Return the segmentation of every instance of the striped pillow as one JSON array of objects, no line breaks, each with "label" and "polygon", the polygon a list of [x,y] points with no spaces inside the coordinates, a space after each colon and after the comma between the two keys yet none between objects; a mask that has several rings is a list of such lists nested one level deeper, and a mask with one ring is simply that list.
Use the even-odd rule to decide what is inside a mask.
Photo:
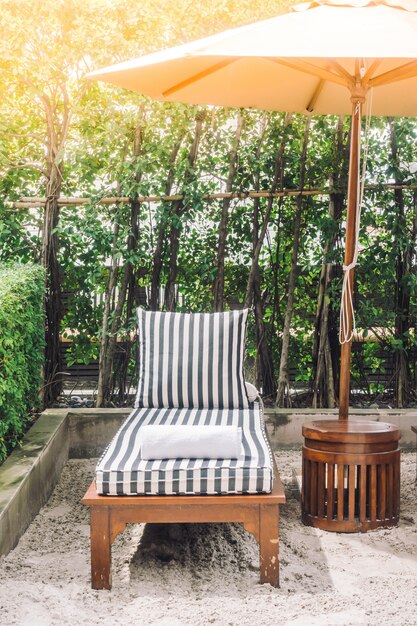
[{"label": "striped pillow", "polygon": [[248,310],[243,310],[209,314],[194,314],[145,311],[138,308],[139,359],[140,367],[138,389],[135,404],[136,408],[148,407],[153,408],[230,408],[243,409],[249,406],[243,375],[243,364],[244,342]]}]

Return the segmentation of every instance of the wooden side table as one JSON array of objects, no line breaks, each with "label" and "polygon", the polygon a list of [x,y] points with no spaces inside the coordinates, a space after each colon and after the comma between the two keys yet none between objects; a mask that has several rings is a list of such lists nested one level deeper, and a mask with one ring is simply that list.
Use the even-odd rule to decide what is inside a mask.
[{"label": "wooden side table", "polygon": [[390,527],[398,524],[400,499],[400,452],[398,445],[400,430],[398,426],[380,422],[344,420],[321,420],[307,423],[303,425],[304,446],[302,456],[303,467],[302,482],[302,520],[304,524],[327,530],[342,532],[363,532],[380,527]]}]

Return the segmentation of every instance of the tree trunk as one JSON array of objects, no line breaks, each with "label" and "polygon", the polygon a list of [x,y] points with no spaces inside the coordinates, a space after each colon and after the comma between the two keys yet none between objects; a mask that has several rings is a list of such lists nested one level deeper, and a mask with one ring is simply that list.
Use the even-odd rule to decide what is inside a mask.
[{"label": "tree trunk", "polygon": [[[285,397],[290,404],[289,389],[288,364],[290,332],[294,300],[294,295],[297,273],[297,267],[301,227],[303,196],[297,196],[294,220],[294,237],[291,260],[291,266],[288,285],[288,296],[282,338],[282,344],[280,362],[276,403],[278,407],[284,407]],[[306,120],[300,163],[300,190],[304,188],[305,175],[306,171],[306,164],[307,148],[311,119],[309,116]]]},{"label": "tree trunk", "polygon": [[275,395],[275,378],[272,358],[267,339],[267,328],[264,322],[264,304],[260,288],[259,267],[256,275],[255,275],[253,284],[254,296],[254,313],[256,329],[256,337],[257,357],[259,365],[259,369],[260,387],[264,400],[268,403],[274,399]]},{"label": "tree trunk", "polygon": [[[253,258],[249,275],[248,280],[245,299],[245,306],[250,307],[253,295],[253,286],[254,278],[258,270],[259,258],[269,223],[274,201],[272,196],[267,198],[267,205],[260,233],[257,232],[256,243],[254,246]],[[276,155],[273,181],[271,186],[271,190],[274,194],[278,189],[283,187],[282,181],[283,175],[283,156],[287,140],[287,131],[292,119],[292,114],[287,113],[285,118],[282,139]]]},{"label": "tree trunk", "polygon": [[[124,306],[125,310],[124,320],[125,318],[124,328],[129,329],[134,318],[134,310],[138,303],[137,281],[140,271],[130,259],[124,266],[121,288],[119,292],[119,301],[116,307],[116,314],[113,320],[111,335],[114,339],[114,345],[109,347],[113,350],[112,362],[119,348],[119,359],[112,378],[111,393],[118,387],[118,396],[120,405],[124,404],[127,398],[128,391],[127,386],[128,369],[133,341],[130,333],[124,336],[124,347],[117,346],[116,335],[122,325],[121,319]],[[130,222],[130,230],[127,240],[127,248],[129,259],[137,251],[139,239],[139,227],[141,203],[134,199],[131,203]],[[133,158],[138,159],[141,155],[144,136],[144,130],[142,124],[136,125],[133,149]],[[142,176],[142,171],[137,171],[134,176],[136,184],[140,183]],[[140,117],[143,117],[143,108],[140,113]]]},{"label": "tree trunk", "polygon": [[[112,304],[117,283],[118,272],[119,268],[118,263],[118,257],[113,254],[112,257],[112,266],[111,266],[104,296],[104,306],[102,326],[102,330],[99,359],[98,388],[97,386],[96,408],[104,407],[107,400],[109,391],[112,372],[112,361],[108,358],[109,342],[109,323]],[[113,251],[117,246],[119,234],[119,223],[115,220],[113,231]]]},{"label": "tree trunk", "polygon": [[172,217],[178,223],[171,225],[169,236],[169,273],[165,293],[165,307],[167,311],[175,311],[177,298],[176,285],[178,270],[178,255],[180,239],[180,230],[179,223],[182,212],[182,202],[175,202],[172,212]]},{"label": "tree trunk", "polygon": [[[178,257],[181,229],[181,219],[186,209],[186,205],[183,200],[173,201],[170,224],[169,241],[169,273],[165,293],[165,306],[167,311],[175,311],[176,305],[176,285],[178,270]],[[195,129],[194,138],[188,156],[188,165],[184,174],[182,193],[186,193],[186,189],[194,176],[193,170],[197,159],[198,150],[203,131],[203,124],[206,114],[203,110],[196,115],[195,122]]]},{"label": "tree trunk", "polygon": [[60,209],[57,200],[60,194],[61,186],[61,173],[57,166],[53,164],[49,169],[49,178],[46,185],[46,195],[47,199],[44,210],[43,230],[41,256],[41,263],[46,271],[45,317],[46,317],[45,334],[46,345],[45,350],[44,379],[44,389],[42,395],[43,405],[46,406],[55,401],[62,391],[63,384],[62,377],[62,360],[60,348],[60,325],[62,317],[62,303],[60,269],[58,261],[59,239],[56,231],[59,221]]},{"label": "tree trunk", "polygon": [[[264,304],[261,292],[261,274],[258,262],[260,250],[259,241],[260,237],[259,234],[260,198],[254,198],[253,207],[253,221],[252,240],[253,258],[248,283],[244,306],[249,309],[253,298],[256,335],[256,386],[261,392],[265,401],[275,398],[275,379],[273,371],[273,363],[267,338],[267,330],[264,320]],[[258,162],[263,149],[263,144],[267,128],[268,117],[265,116],[262,126],[255,157]],[[260,171],[258,170],[254,177],[254,190],[260,190]],[[270,210],[262,223],[269,222]]]},{"label": "tree trunk", "polygon": [[[317,311],[316,315],[312,362],[313,366],[312,403],[313,408],[322,407],[334,408],[336,403],[334,373],[328,334],[329,332],[329,313],[330,305],[329,290],[332,280],[332,264],[323,262],[320,278]],[[324,254],[324,259],[327,255],[330,248],[327,245]],[[334,212],[334,209],[330,208],[329,213]],[[335,204],[331,198],[330,205]]]},{"label": "tree trunk", "polygon": [[[127,291],[125,313],[125,328],[129,328],[135,315],[135,308],[139,306],[138,281],[138,277],[140,274],[133,265],[129,263],[130,270],[127,277]],[[128,369],[132,348],[136,343],[134,334],[134,339],[126,337],[125,344],[126,346],[121,355],[118,373],[118,386],[119,404],[124,404],[127,399],[128,393],[127,381],[128,377]],[[137,249],[139,240],[139,226],[141,203],[132,199],[131,206],[131,231],[128,239],[127,246],[128,250],[134,251]]]},{"label": "tree trunk", "polygon": [[[335,329],[332,323],[332,317],[330,291],[333,278],[333,264],[326,262],[329,253],[335,246],[339,231],[336,231],[326,245],[323,252],[323,261],[319,284],[319,290],[314,332],[312,359],[313,370],[312,381],[312,404],[313,408],[321,407],[334,408],[336,404],[335,380],[337,375],[337,366],[338,360],[333,350]],[[334,188],[342,188],[341,179],[346,173],[347,163],[347,154],[343,139],[343,117],[340,117],[336,131],[335,142],[335,157],[333,167],[334,172],[330,181],[330,186]],[[331,193],[329,199],[329,216],[337,224],[340,220],[345,200],[345,193]]]},{"label": "tree trunk", "polygon": [[[417,189],[413,190],[412,203],[412,214],[413,218],[412,222],[411,245],[410,255],[411,259],[410,268],[410,283],[415,284],[417,269],[416,254],[417,232]],[[413,360],[414,361],[412,369],[415,371],[413,377],[410,371],[410,396],[412,392],[415,400],[416,388],[415,363],[415,356]]]},{"label": "tree trunk", "polygon": [[[104,407],[110,398],[112,387],[114,360],[117,344],[117,334],[121,325],[121,319],[126,300],[127,291],[134,275],[134,265],[129,261],[124,264],[121,282],[116,303],[114,305],[115,292],[120,271],[118,257],[114,252],[118,247],[120,226],[116,215],[113,233],[113,244],[112,265],[106,287],[99,361],[99,371],[96,404],[97,408]],[[130,232],[127,239],[127,253],[133,253],[137,247],[138,231],[138,221],[140,209],[140,204],[134,201],[131,203]],[[134,161],[140,156],[143,142],[143,126],[139,122],[135,131],[133,151]],[[139,171],[135,175],[135,182],[139,184],[143,172]],[[112,305],[114,309],[111,316]]]},{"label": "tree trunk", "polygon": [[[223,199],[221,218],[219,226],[219,231],[217,251],[217,264],[216,276],[213,287],[214,301],[214,310],[217,312],[224,310],[224,277],[227,235],[227,230],[231,198]],[[226,192],[231,192],[233,188],[233,184],[236,172],[237,164],[237,155],[244,123],[244,118],[242,113],[238,113],[236,131],[232,147],[229,156],[228,176],[226,182]]]},{"label": "tree trunk", "polygon": [[[254,224],[252,240],[253,250],[253,257],[247,285],[245,300],[245,307],[249,308],[253,301],[256,328],[257,350],[257,359],[263,397],[267,401],[274,399],[276,390],[273,362],[271,353],[267,338],[267,331],[264,321],[264,305],[261,293],[261,275],[259,265],[259,259],[269,223],[274,203],[273,198],[269,197],[266,204],[266,209],[261,228],[259,233],[259,199],[254,198]],[[271,189],[273,193],[282,187],[283,169],[283,156],[287,138],[287,129],[291,122],[292,115],[288,113],[285,117],[282,139],[275,159],[274,174]],[[254,181],[256,190],[260,188],[259,174]],[[259,144],[258,153],[259,158],[263,135]]]},{"label": "tree trunk", "polygon": [[[44,387],[41,393],[43,405],[46,406],[56,400],[63,388],[62,371],[62,359],[60,349],[60,327],[63,311],[61,289],[61,279],[58,259],[59,245],[59,238],[56,230],[59,224],[60,209],[57,201],[61,192],[65,148],[68,134],[71,115],[68,96],[65,84],[60,84],[55,98],[51,98],[45,94],[37,93],[44,110],[47,129],[46,150],[46,171],[47,175],[46,190],[46,200],[44,212],[41,253],[40,262],[46,271],[45,314],[46,319],[45,332],[45,340]],[[56,114],[60,106],[60,117]],[[63,99],[58,103],[58,96]]]},{"label": "tree trunk", "polygon": [[279,261],[281,252],[281,214],[283,202],[283,198],[279,198],[276,223],[277,227],[274,244],[274,249],[271,253],[272,276],[273,282],[273,301],[271,323],[273,331],[273,337],[276,338],[282,327],[282,320],[280,314],[280,284],[279,277],[280,265]]},{"label": "tree trunk", "polygon": [[[394,234],[395,245],[397,250],[396,267],[395,305],[395,329],[394,334],[397,344],[394,355],[395,388],[394,390],[397,408],[402,408],[406,405],[409,394],[410,378],[408,355],[408,336],[410,328],[410,299],[409,276],[411,268],[411,246],[404,242],[407,231],[404,200],[402,189],[394,189],[394,200],[397,213],[397,219]],[[389,120],[390,132],[391,156],[394,165],[395,175],[395,184],[400,185],[403,179],[398,175],[399,163],[398,148],[395,125],[392,119]]]},{"label": "tree trunk", "polygon": [[[159,310],[159,302],[160,280],[163,261],[163,255],[166,236],[167,221],[165,210],[163,215],[160,219],[157,228],[157,238],[153,258],[150,291],[150,309],[154,311]],[[179,135],[173,147],[170,157],[170,166],[165,187],[165,195],[169,196],[171,191],[174,180],[174,168],[178,153],[186,134],[186,130],[182,130]]]}]

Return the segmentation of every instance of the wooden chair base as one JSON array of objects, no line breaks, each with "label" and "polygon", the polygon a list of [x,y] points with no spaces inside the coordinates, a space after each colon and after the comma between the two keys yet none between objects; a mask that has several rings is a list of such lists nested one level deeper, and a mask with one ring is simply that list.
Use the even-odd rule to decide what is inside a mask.
[{"label": "wooden chair base", "polygon": [[286,503],[282,484],[276,471],[272,494],[247,495],[185,496],[103,496],[97,494],[94,481],[90,486],[83,499],[83,504],[90,507],[91,556],[92,589],[111,589],[111,546],[118,534],[124,530],[127,523],[182,523],[241,522],[246,530],[254,535],[260,547],[260,582],[279,587],[279,505]]},{"label": "wooden chair base", "polygon": [[304,424],[303,431],[305,442],[303,449],[302,508],[302,520],[304,524],[335,532],[363,532],[380,527],[390,527],[398,524],[400,499],[400,451],[397,446],[401,431],[395,425],[378,422],[367,422],[323,420]]}]

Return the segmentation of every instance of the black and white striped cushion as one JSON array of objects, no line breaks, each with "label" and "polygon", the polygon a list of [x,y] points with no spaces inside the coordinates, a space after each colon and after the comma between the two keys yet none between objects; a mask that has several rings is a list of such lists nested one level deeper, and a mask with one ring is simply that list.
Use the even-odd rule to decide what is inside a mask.
[{"label": "black and white striped cushion", "polygon": [[135,407],[145,407],[236,408],[243,409],[249,406],[244,382],[243,367],[244,341],[248,310],[243,310],[209,314],[194,314],[144,311],[138,308],[138,327],[140,372]]},{"label": "black and white striped cushion", "polygon": [[[134,410],[114,438],[97,465],[96,472],[97,493],[107,495],[172,495],[259,493],[271,492],[273,473],[272,455],[265,433],[260,403],[254,403],[250,408],[241,410],[231,409],[164,409],[144,408]],[[141,459],[140,440],[140,427],[147,424],[187,424],[234,425],[242,428],[244,458],[238,460],[212,459],[181,459],[145,460]]]}]

